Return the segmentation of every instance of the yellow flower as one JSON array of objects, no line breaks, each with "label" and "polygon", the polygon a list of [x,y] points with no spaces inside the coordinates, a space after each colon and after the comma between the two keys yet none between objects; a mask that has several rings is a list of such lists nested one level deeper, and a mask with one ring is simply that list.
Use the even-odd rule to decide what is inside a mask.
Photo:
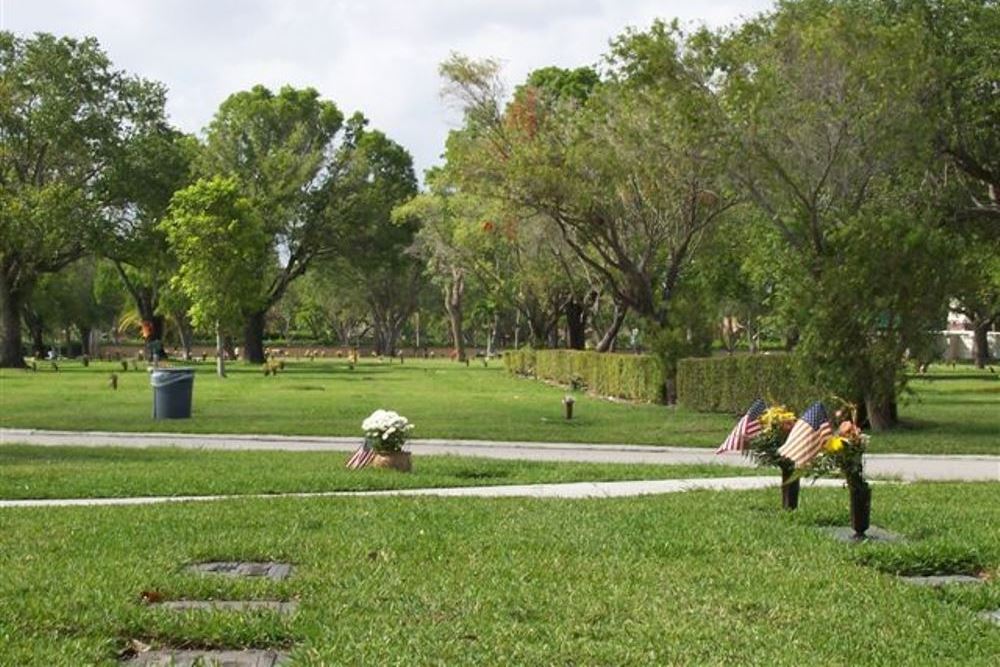
[{"label": "yellow flower", "polygon": [[771,430],[788,422],[794,422],[796,418],[794,413],[789,411],[783,406],[774,406],[765,411],[760,418],[761,423],[766,430]]},{"label": "yellow flower", "polygon": [[826,451],[832,454],[835,454],[843,450],[844,446],[844,440],[840,437],[835,436],[829,439],[826,445]]}]

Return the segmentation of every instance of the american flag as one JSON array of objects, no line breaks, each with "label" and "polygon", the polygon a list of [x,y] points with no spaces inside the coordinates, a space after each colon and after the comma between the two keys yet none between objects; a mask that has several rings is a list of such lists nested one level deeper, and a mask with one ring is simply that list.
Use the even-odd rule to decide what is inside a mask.
[{"label": "american flag", "polygon": [[346,468],[354,470],[363,468],[369,464],[376,454],[366,439],[362,445],[354,453],[346,463]]},{"label": "american flag", "polygon": [[777,450],[778,454],[794,462],[796,468],[804,467],[819,453],[826,442],[832,436],[832,432],[825,408],[819,401],[809,407],[795,423],[784,445]]},{"label": "american flag", "polygon": [[762,430],[759,418],[768,408],[762,399],[756,398],[747,411],[740,419],[722,445],[717,449],[716,454],[744,450],[747,442]]}]

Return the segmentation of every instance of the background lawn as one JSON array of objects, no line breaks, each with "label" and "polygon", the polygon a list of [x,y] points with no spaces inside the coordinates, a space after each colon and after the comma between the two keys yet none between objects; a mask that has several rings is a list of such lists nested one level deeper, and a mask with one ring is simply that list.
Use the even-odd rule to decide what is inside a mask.
[{"label": "background lawn", "polygon": [[[9,665],[111,665],[132,638],[151,644],[200,647],[287,646],[299,665],[720,664],[745,665],[853,664],[876,665],[922,664],[995,665],[1000,651],[1000,629],[976,617],[977,612],[1000,607],[1000,483],[879,486],[875,489],[874,522],[910,537],[907,543],[852,545],[832,541],[820,528],[847,522],[847,495],[840,489],[804,489],[801,510],[782,513],[773,492],[696,492],[643,498],[577,501],[399,498],[234,501],[164,506],[0,510],[0,654]],[[142,591],[155,591],[171,599],[295,599],[301,603],[297,615],[279,619],[267,613],[176,613],[148,607],[139,601]],[[294,575],[281,583],[192,576],[183,567],[205,559],[283,559],[295,563]],[[986,585],[938,591],[904,584],[893,572],[976,572],[992,578]]]},{"label": "background lawn", "polygon": [[201,451],[171,448],[130,449],[124,448],[0,446],[0,499],[102,497],[124,497],[154,495],[179,495],[254,494],[521,484],[777,474],[774,470],[722,465],[639,465],[537,462],[481,459],[451,456],[414,456],[414,470],[410,475],[368,468],[349,472],[344,466],[349,454],[333,452],[257,452]]},{"label": "background lawn", "polygon": [[[658,405],[615,402],[579,395],[573,421],[563,420],[561,400],[567,390],[536,381],[509,376],[498,361],[485,368],[475,363],[469,367],[442,360],[407,360],[403,366],[366,360],[352,372],[343,361],[291,362],[286,373],[266,378],[259,369],[234,364],[229,379],[215,378],[211,364],[199,364],[194,391],[194,419],[154,422],[151,418],[151,391],[145,371],[119,372],[119,391],[109,390],[108,376],[117,366],[93,362],[88,369],[75,362],[61,363],[58,374],[42,362],[37,373],[0,369],[0,426],[76,430],[161,431],[359,436],[360,421],[378,407],[395,409],[416,423],[415,437],[707,446],[720,444],[735,421],[731,415],[692,412]],[[956,370],[940,368],[912,383],[913,393],[900,408],[904,427],[873,440],[873,452],[889,452],[999,454],[1000,442],[1000,376],[962,366]]]}]

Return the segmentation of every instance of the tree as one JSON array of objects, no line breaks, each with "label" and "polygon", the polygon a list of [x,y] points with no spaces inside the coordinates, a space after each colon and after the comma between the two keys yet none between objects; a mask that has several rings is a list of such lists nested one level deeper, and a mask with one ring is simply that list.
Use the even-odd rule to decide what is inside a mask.
[{"label": "tree", "polygon": [[934,143],[946,161],[945,168],[930,170],[943,204],[942,217],[949,231],[955,235],[958,247],[956,269],[958,279],[955,293],[957,309],[968,317],[973,329],[973,355],[976,365],[982,369],[989,361],[988,332],[1000,319],[1000,211],[1000,98],[996,89],[1000,74],[997,55],[1000,50],[1000,6],[993,0],[913,0],[897,5],[889,4],[889,21],[896,22],[915,17],[924,25],[939,97],[932,116],[938,120]]},{"label": "tree", "polygon": [[[175,260],[171,255],[163,232],[159,225],[166,213],[173,194],[191,182],[191,166],[198,151],[197,140],[162,123],[151,127],[128,142],[118,156],[105,189],[112,205],[107,207],[109,224],[101,230],[98,248],[101,254],[111,260],[125,288],[134,301],[140,320],[150,324],[148,344],[162,349],[166,305],[172,302],[166,287],[175,268]],[[183,317],[184,307],[182,302],[171,309],[177,319],[186,351],[190,350],[189,332]]]},{"label": "tree", "polygon": [[118,156],[131,137],[163,121],[163,87],[115,70],[94,39],[74,40],[41,33],[26,39],[0,31],[0,367],[23,367],[20,314],[40,276],[59,271],[84,255],[87,244],[105,222],[104,207],[108,202],[104,188]]},{"label": "tree", "polygon": [[955,167],[966,191],[967,201],[960,211],[963,217],[988,220],[994,225],[1000,225],[1000,128],[1000,97],[997,93],[997,82],[1000,76],[997,54],[1000,50],[1000,5],[994,0],[911,0],[901,3],[887,3],[892,23],[903,23],[916,17],[924,26],[924,39],[932,54],[927,64],[934,68],[936,86],[940,95],[940,107],[934,114],[939,120],[935,141],[938,148]]},{"label": "tree", "polygon": [[377,353],[394,355],[402,328],[414,310],[421,285],[419,260],[408,252],[416,232],[416,224],[410,221],[393,223],[392,212],[395,207],[413,197],[417,190],[411,155],[404,148],[379,131],[365,129],[367,122],[359,114],[349,121],[343,163],[346,167],[341,179],[345,183],[357,184],[343,200],[338,210],[350,226],[345,255],[357,283],[363,287],[369,308]]},{"label": "tree", "polygon": [[443,171],[436,169],[428,172],[429,191],[418,195],[393,210],[393,219],[399,224],[416,224],[419,229],[415,236],[413,251],[426,262],[426,272],[442,292],[444,309],[448,317],[454,357],[458,362],[466,359],[464,326],[467,282],[475,278],[475,267],[483,248],[483,225],[488,221],[487,204],[479,198],[457,191],[447,180]]},{"label": "tree", "polygon": [[111,323],[123,301],[120,287],[111,291],[107,287],[110,266],[88,255],[68,266],[58,273],[44,275],[40,278],[33,291],[31,299],[24,307],[24,320],[31,335],[33,354],[40,357],[45,353],[44,338],[46,334],[55,335],[63,333],[67,354],[73,354],[72,335],[74,329],[78,336],[81,354],[94,354],[96,347],[94,330]]},{"label": "tree", "polygon": [[936,230],[927,189],[921,186],[926,165],[931,164],[931,118],[923,102],[930,97],[928,57],[920,24],[912,19],[888,25],[877,22],[870,5],[822,0],[784,2],[778,10],[745,25],[728,38],[719,51],[719,68],[725,73],[719,103],[726,113],[734,141],[732,174],[783,238],[784,250],[774,257],[787,284],[787,296],[802,338],[797,351],[822,384],[864,407],[872,427],[879,430],[895,423],[895,394],[905,378],[902,372],[905,351],[918,349],[941,316],[947,287],[937,266],[950,260],[947,245]]},{"label": "tree", "polygon": [[173,195],[168,214],[160,225],[179,261],[179,269],[172,283],[191,300],[190,316],[196,326],[214,329],[216,338],[217,372],[220,377],[225,377],[224,332],[231,322],[239,322],[245,310],[259,307],[259,267],[267,258],[267,234],[250,201],[241,194],[241,187],[235,178],[214,177],[210,179],[202,179]]},{"label": "tree", "polygon": [[591,92],[583,105],[573,98],[548,98],[544,90],[517,98],[504,110],[496,62],[474,62],[456,55],[441,66],[451,96],[460,101],[466,112],[466,126],[449,137],[448,156],[468,188],[485,196],[492,196],[553,221],[569,248],[613,295],[615,303],[633,311],[657,329],[668,325],[671,298],[699,243],[724,212],[736,204],[726,190],[717,149],[722,136],[706,111],[711,109],[708,81],[712,73],[703,57],[701,44],[673,27],[656,24],[655,37],[670,47],[656,51],[656,68],[642,65],[650,59],[646,36],[630,33],[617,42],[610,60],[610,79]]},{"label": "tree", "polygon": [[253,363],[264,362],[263,335],[267,311],[284,293],[291,282],[303,274],[314,260],[331,255],[340,246],[337,226],[345,219],[335,211],[344,195],[339,183],[345,172],[351,170],[349,153],[338,146],[337,140],[344,118],[333,102],[322,100],[316,90],[284,87],[276,94],[261,85],[233,95],[223,102],[208,129],[199,168],[201,174],[232,176],[266,232],[263,245],[269,257],[257,267],[252,309],[244,313],[244,358]]},{"label": "tree", "polygon": [[370,316],[365,290],[345,258],[336,258],[316,263],[302,279],[290,287],[289,292],[296,297],[297,303],[293,316],[295,326],[307,330],[316,341],[333,339],[342,347],[354,347],[370,328]]}]

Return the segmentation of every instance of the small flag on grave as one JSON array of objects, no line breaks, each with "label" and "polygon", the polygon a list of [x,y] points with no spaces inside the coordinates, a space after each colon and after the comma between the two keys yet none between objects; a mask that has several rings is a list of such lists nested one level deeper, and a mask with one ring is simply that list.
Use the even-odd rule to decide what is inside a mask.
[{"label": "small flag on grave", "polygon": [[778,454],[794,462],[797,469],[805,466],[820,452],[827,441],[832,435],[832,431],[826,411],[822,403],[816,402],[809,407],[795,423],[785,443],[777,450]]},{"label": "small flag on grave", "polygon": [[355,470],[360,469],[368,465],[374,457],[375,453],[366,439],[362,445],[354,453],[346,463],[347,469]]},{"label": "small flag on grave", "polygon": [[760,417],[766,410],[767,406],[762,399],[756,398],[747,411],[740,419],[722,445],[716,450],[716,454],[731,452],[737,452],[745,450],[747,442],[761,431]]}]

